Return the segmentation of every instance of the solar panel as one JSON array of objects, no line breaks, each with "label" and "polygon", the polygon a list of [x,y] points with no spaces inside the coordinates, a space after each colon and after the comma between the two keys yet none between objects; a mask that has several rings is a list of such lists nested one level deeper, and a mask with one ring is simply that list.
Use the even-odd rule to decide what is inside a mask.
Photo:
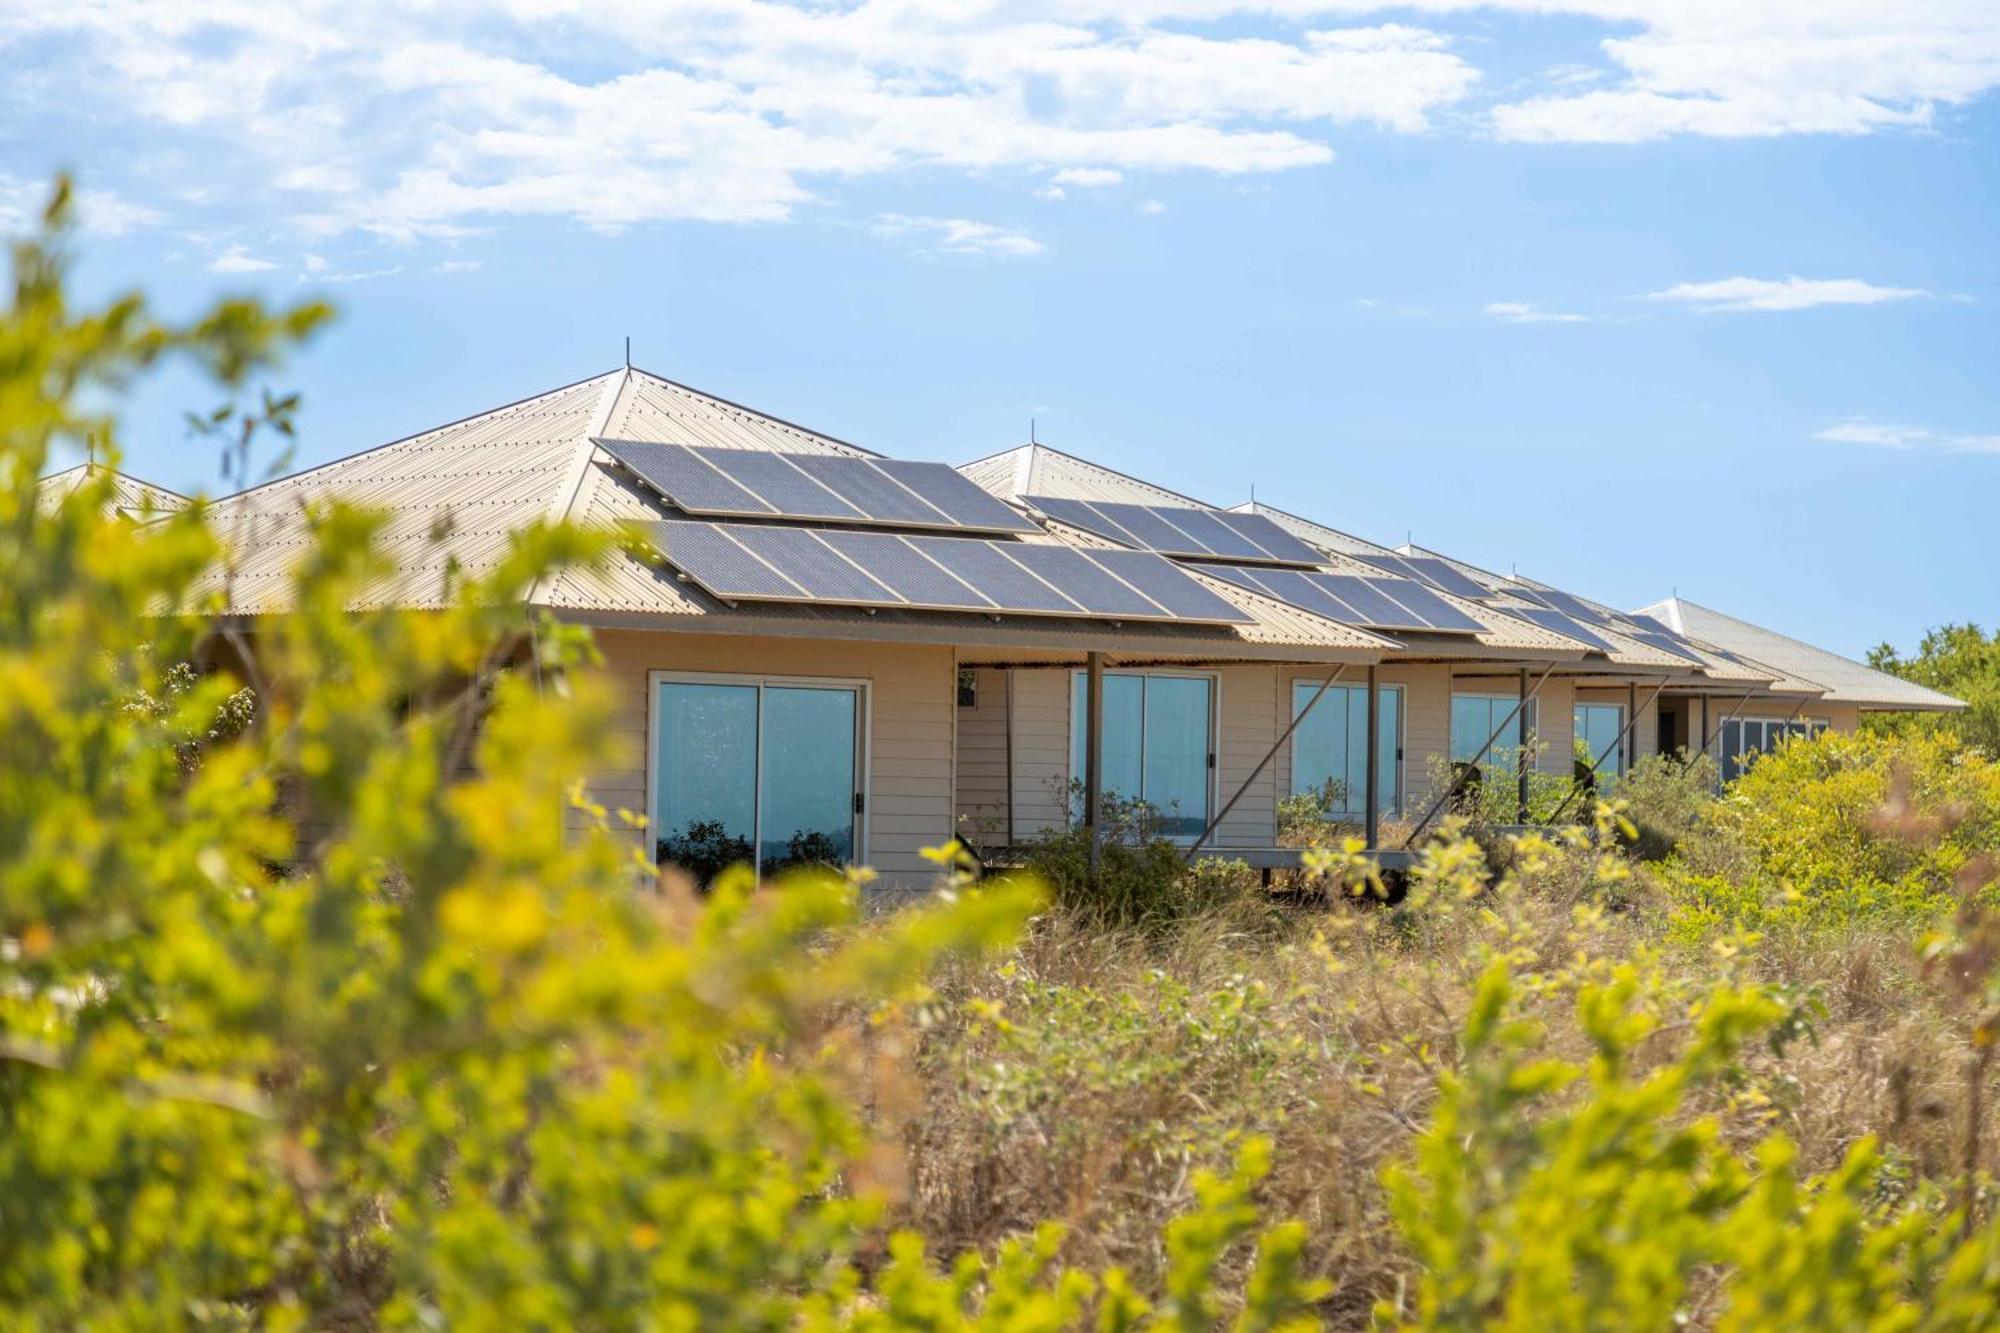
[{"label": "solar panel", "polygon": [[1026,497],[1031,506],[1051,520],[1133,547],[1144,547],[1149,545],[1127,530],[1112,521],[1094,506],[1084,501],[1062,497]]},{"label": "solar panel", "polygon": [[1607,652],[1615,651],[1613,645],[1577,621],[1559,611],[1538,607],[1512,608],[1508,612],[1543,628]]},{"label": "solar panel", "polygon": [[945,464],[909,460],[875,459],[872,464],[964,527],[993,531],[1032,532],[1038,530],[1032,522]]},{"label": "solar panel", "polygon": [[1274,558],[1304,564],[1319,564],[1323,558],[1319,552],[1262,514],[1230,512],[1225,511],[1214,514],[1218,520],[1262,548]]},{"label": "solar panel", "polygon": [[1312,581],[1324,591],[1350,607],[1360,623],[1380,628],[1427,630],[1435,628],[1426,617],[1384,592],[1377,584],[1393,587],[1414,586],[1407,580],[1341,575],[1318,575]]},{"label": "solar panel", "polygon": [[1262,589],[1284,601],[1342,623],[1351,624],[1366,624],[1366,618],[1326,590],[1314,576],[1299,571],[1269,569],[1252,571],[1253,576]]},{"label": "solar panel", "polygon": [[871,576],[915,606],[990,611],[994,603],[951,574],[899,536],[886,533],[832,529],[818,531],[819,538],[864,569]]},{"label": "solar panel", "polygon": [[1623,630],[1628,636],[1658,650],[1698,664],[1699,658],[1692,655],[1692,649],[1685,645],[1678,637],[1671,634],[1642,630]]},{"label": "solar panel", "polygon": [[665,557],[707,591],[720,598],[805,598],[805,592],[735,542],[719,525],[679,519],[651,524],[652,543]]},{"label": "solar panel", "polygon": [[791,455],[788,460],[868,518],[887,523],[953,528],[961,525],[881,471],[870,460],[832,455]]},{"label": "solar panel", "polygon": [[1516,584],[1504,584],[1497,591],[1533,605],[1549,609],[1556,609],[1553,604],[1543,595],[1535,590]]},{"label": "solar panel", "polygon": [[1019,543],[1011,546],[1005,553],[1090,612],[1110,616],[1135,616],[1172,614],[1133,589],[1073,548],[1053,545]]},{"label": "solar panel", "polygon": [[604,439],[600,445],[665,498],[690,513],[766,516],[774,510],[686,446]]},{"label": "solar panel", "polygon": [[864,515],[791,464],[782,454],[761,450],[709,448],[700,451],[702,458],[772,507],[773,512],[789,517],[858,520]]},{"label": "solar panel", "polygon": [[1556,609],[1573,618],[1586,623],[1601,625],[1616,625],[1616,619],[1579,598],[1567,593],[1552,589],[1539,590],[1541,598]]},{"label": "solar panel", "polygon": [[1271,557],[1261,547],[1223,523],[1215,514],[1202,509],[1157,507],[1153,510],[1207,548],[1194,550],[1188,554],[1213,554],[1230,558],[1266,559]]},{"label": "solar panel", "polygon": [[815,598],[852,603],[899,605],[904,600],[872,578],[806,529],[768,525],[740,525],[729,530],[732,538]]},{"label": "solar panel", "polygon": [[1462,597],[1478,600],[1490,595],[1486,588],[1445,561],[1435,557],[1404,557],[1404,562],[1435,587]]},{"label": "solar panel", "polygon": [[1189,532],[1171,522],[1159,509],[1137,504],[1117,502],[1096,502],[1092,507],[1111,522],[1132,535],[1132,544],[1155,551],[1187,555],[1212,554],[1205,545],[1192,537]]},{"label": "solar panel", "polygon": [[1193,619],[1247,621],[1250,617],[1225,599],[1188,577],[1180,567],[1155,552],[1124,550],[1097,550],[1082,553],[1093,562],[1110,571],[1174,615]]},{"label": "solar panel", "polygon": [[1402,557],[1387,553],[1367,552],[1356,554],[1352,557],[1398,577],[1415,578],[1421,577],[1414,568],[1404,561]]},{"label": "solar panel", "polygon": [[1365,581],[1403,605],[1423,619],[1429,628],[1479,633],[1484,627],[1478,621],[1453,607],[1435,592],[1415,581],[1368,577]]},{"label": "solar panel", "polygon": [[1038,579],[999,549],[1001,543],[948,538],[910,537],[908,542],[992,601],[998,607],[1023,611],[1041,611],[1062,614],[1078,614],[1082,608]]}]

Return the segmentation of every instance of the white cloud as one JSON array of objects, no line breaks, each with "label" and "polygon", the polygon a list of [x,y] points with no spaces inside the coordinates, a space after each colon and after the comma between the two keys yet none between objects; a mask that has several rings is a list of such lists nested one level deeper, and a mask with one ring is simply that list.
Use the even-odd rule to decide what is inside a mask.
[{"label": "white cloud", "polygon": [[1929,296],[1924,289],[1881,286],[1858,279],[1808,279],[1792,276],[1780,280],[1737,277],[1705,282],[1683,283],[1648,294],[1648,299],[1682,303],[1702,311],[1791,311],[1826,305],[1870,305]]},{"label": "white cloud", "polygon": [[453,259],[440,262],[431,266],[430,272],[440,274],[451,274],[477,271],[483,266],[480,260]]},{"label": "white cloud", "polygon": [[1167,204],[1157,198],[1150,198],[1145,200],[1138,205],[1138,211],[1142,214],[1148,216],[1157,216],[1165,213],[1168,208]]},{"label": "white cloud", "polygon": [[916,168],[976,173],[1003,167],[1048,172],[1055,189],[1105,185],[1129,171],[1275,172],[1329,163],[1328,130],[1356,123],[1415,133],[1472,89],[1479,75],[1442,34],[1409,24],[1317,25],[1304,13],[1275,24],[1261,0],[1231,0],[1218,11],[1250,20],[1227,31],[1189,31],[1184,2],[1072,8],[1052,0],[939,7],[870,0],[835,6],[768,0],[515,0],[492,12],[463,0],[414,7],[385,0],[307,0],[276,7],[259,0],[162,0],[145,6],[6,0],[0,57],[46,64],[31,93],[42,116],[75,115],[55,89],[91,86],[91,117],[199,160],[227,199],[278,184],[291,221],[313,236],[361,229],[396,239],[461,235],[503,215],[549,215],[608,230],[659,219],[777,221],[848,180]]},{"label": "white cloud", "polygon": [[[1857,134],[1932,123],[1938,107],[1963,105],[2000,84],[2000,7],[1987,0],[1919,0],[1893,5],[1864,0],[1495,0],[1494,8],[1578,14],[1637,29],[1599,43],[1609,66],[1623,77],[1608,86],[1544,91],[1493,109],[1492,125],[1502,138],[1532,141],[1630,143],[1678,135],[1753,137],[1801,133]],[[1457,8],[1453,0],[1419,8]]]},{"label": "white cloud", "polygon": [[1057,170],[1050,179],[1054,185],[1093,188],[1113,186],[1123,183],[1125,178],[1122,172],[1107,168],[1085,167],[1076,167]]},{"label": "white cloud", "polygon": [[1815,432],[1812,438],[1824,442],[1870,446],[1901,450],[1931,450],[1960,453],[2000,453],[2000,434],[1971,435],[1942,433],[1923,427],[1876,422],[1863,418],[1854,418]]},{"label": "white cloud", "polygon": [[1066,198],[1066,190],[1060,186],[1051,185],[1035,190],[1035,197],[1048,201],[1060,201]]},{"label": "white cloud", "polygon": [[1495,318],[1514,323],[1581,323],[1590,321],[1590,317],[1582,314],[1546,310],[1533,303],[1525,302],[1491,302],[1484,307],[1484,313]]},{"label": "white cloud", "polygon": [[881,214],[875,219],[874,230],[881,236],[915,238],[926,248],[946,253],[998,256],[1026,256],[1042,253],[1046,247],[1026,234],[973,220],[897,214]]},{"label": "white cloud", "polygon": [[[78,189],[74,197],[74,214],[78,225],[87,232],[105,236],[117,236],[164,221],[164,214],[108,190]],[[51,181],[32,180],[0,172],[0,232],[18,234],[36,227],[50,199]]]},{"label": "white cloud", "polygon": [[220,255],[214,258],[208,266],[210,272],[225,274],[244,274],[271,270],[277,267],[274,262],[250,255],[245,247],[239,244],[230,246]]}]

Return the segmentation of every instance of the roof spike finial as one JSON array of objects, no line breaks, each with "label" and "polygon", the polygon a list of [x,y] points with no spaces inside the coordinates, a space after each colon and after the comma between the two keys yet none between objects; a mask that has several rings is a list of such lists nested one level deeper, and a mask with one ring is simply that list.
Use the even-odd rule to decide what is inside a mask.
[{"label": "roof spike finial", "polygon": [[1036,419],[1031,415],[1030,424],[1030,444],[1037,444],[1038,442],[1036,431]]},{"label": "roof spike finial", "polygon": [[628,334],[624,340],[624,363],[625,369],[630,370],[632,365],[631,356],[631,339]]}]

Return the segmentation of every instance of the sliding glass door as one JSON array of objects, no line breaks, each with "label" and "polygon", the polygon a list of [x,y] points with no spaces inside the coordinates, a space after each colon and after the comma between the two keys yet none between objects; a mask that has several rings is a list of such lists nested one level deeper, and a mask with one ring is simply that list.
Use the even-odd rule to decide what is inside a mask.
[{"label": "sliding glass door", "polygon": [[[1110,797],[1144,802],[1155,833],[1172,839],[1193,839],[1202,832],[1210,815],[1214,680],[1207,675],[1106,673],[1103,682],[1103,731],[1101,793]],[[1081,818],[1081,787],[1086,769],[1087,675],[1078,671],[1073,679],[1070,769],[1077,798],[1071,816]]]},{"label": "sliding glass door", "polygon": [[681,866],[704,882],[732,864],[750,863],[762,877],[807,864],[839,866],[853,862],[859,853],[861,686],[748,678],[678,678],[656,674],[652,747],[652,816],[656,860]]},{"label": "sliding glass door", "polygon": [[[1329,819],[1359,821],[1366,818],[1367,688],[1360,685],[1334,685],[1313,704],[1320,685],[1310,681],[1294,681],[1292,689],[1292,716],[1301,720],[1292,737],[1291,794],[1323,793],[1329,798],[1324,815]],[[1378,808],[1384,816],[1393,817],[1400,813],[1402,782],[1402,687],[1385,686],[1378,689]]]}]

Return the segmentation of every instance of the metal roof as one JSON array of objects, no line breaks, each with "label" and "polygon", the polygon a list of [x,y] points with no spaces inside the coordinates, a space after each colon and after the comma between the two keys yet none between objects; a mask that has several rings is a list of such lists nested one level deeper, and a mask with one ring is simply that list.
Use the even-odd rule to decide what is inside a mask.
[{"label": "metal roof", "polygon": [[112,502],[114,511],[122,516],[136,518],[182,510],[193,503],[190,498],[126,472],[94,462],[86,462],[42,477],[38,483],[36,497],[38,507],[45,510],[52,508],[92,477],[108,475],[112,485]]},{"label": "metal roof", "polygon": [[1962,701],[1790,637],[1675,596],[1637,611],[1663,621],[1677,632],[1765,664],[1818,687],[1829,701],[1855,704],[1861,708],[1905,711],[1949,711],[1967,707]]},{"label": "metal roof", "polygon": [[1044,445],[1032,442],[958,467],[959,472],[1000,499],[1012,501],[1028,494],[1080,500],[1106,500],[1187,508],[1215,508],[1204,502]]}]

